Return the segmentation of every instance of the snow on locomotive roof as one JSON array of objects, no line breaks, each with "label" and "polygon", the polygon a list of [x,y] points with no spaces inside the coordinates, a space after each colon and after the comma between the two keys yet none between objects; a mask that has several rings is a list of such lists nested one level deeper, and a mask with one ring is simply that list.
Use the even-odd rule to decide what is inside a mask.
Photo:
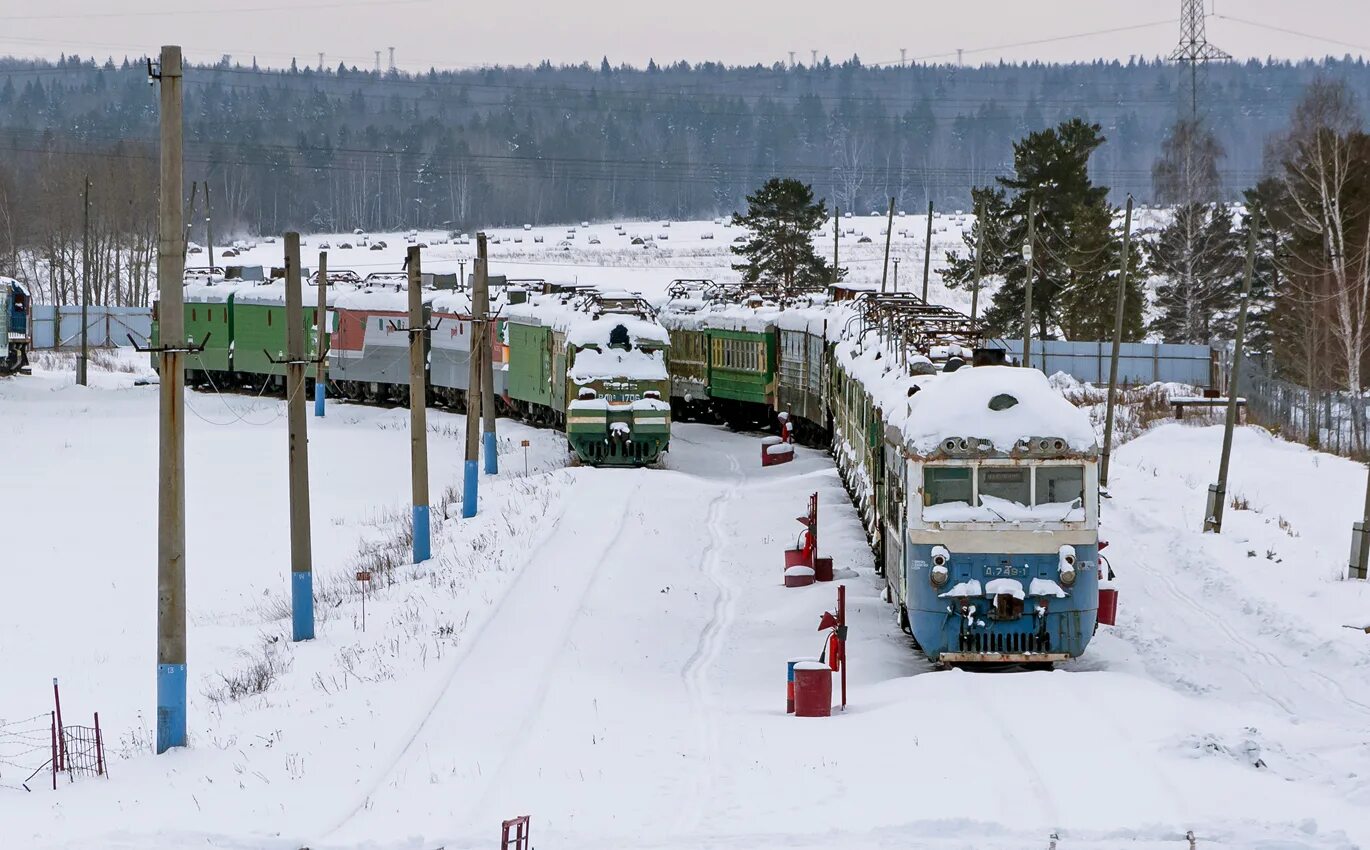
[{"label": "snow on locomotive roof", "polygon": [[914,452],[924,454],[936,451],[942,441],[949,437],[968,437],[990,440],[998,451],[1011,452],[1023,437],[1053,437],[1063,439],[1072,451],[1089,452],[1098,448],[1095,432],[1087,414],[1070,403],[1050,385],[1045,375],[1038,370],[1004,366],[979,366],[926,377],[918,383],[921,390],[908,399],[908,415],[902,427],[906,443]]},{"label": "snow on locomotive roof", "polygon": [[[595,345],[608,346],[610,333],[616,326],[624,326],[633,342],[654,342],[669,344],[669,335],[663,326],[657,322],[626,313],[605,312],[597,316],[578,307],[579,299],[553,295],[533,295],[524,303],[506,305],[502,314],[510,321],[547,326],[565,334],[568,343],[576,346]],[[634,297],[630,293],[614,297]]]},{"label": "snow on locomotive roof", "polygon": [[669,376],[663,354],[660,350],[649,352],[638,349],[605,348],[604,350],[583,349],[576,352],[568,377],[577,384],[584,384],[600,378],[609,378],[650,381],[667,381]]},{"label": "snow on locomotive roof", "polygon": [[30,294],[26,285],[13,278],[0,276],[0,283],[8,287],[13,287],[26,295]]}]

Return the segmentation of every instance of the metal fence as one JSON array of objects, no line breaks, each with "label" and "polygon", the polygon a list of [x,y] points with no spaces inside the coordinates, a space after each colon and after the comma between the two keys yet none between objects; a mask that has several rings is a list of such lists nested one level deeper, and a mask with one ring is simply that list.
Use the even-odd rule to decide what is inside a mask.
[{"label": "metal fence", "polygon": [[[138,345],[146,345],[151,334],[152,312],[149,307],[120,307],[91,305],[87,311],[88,341],[91,346],[127,345],[130,335]],[[31,316],[34,349],[68,349],[80,347],[81,338],[81,306],[38,305],[34,307]]]},{"label": "metal fence", "polygon": [[[1120,348],[1119,381],[1126,386],[1162,382],[1182,383],[1202,388],[1217,386],[1217,372],[1214,351],[1211,346],[1197,344],[1123,343]],[[1111,341],[1076,342],[1053,340],[1033,340],[1032,345],[1032,364],[1050,375],[1061,371],[1083,382],[1099,385],[1108,383],[1112,348]],[[1021,340],[1001,340],[1012,358],[1020,358],[1022,350]]]},{"label": "metal fence", "polygon": [[[1238,389],[1240,396],[1247,398],[1248,420],[1276,431],[1288,439],[1303,442],[1315,448],[1349,457],[1370,458],[1365,439],[1370,426],[1365,404],[1356,405],[1351,393],[1344,391],[1319,391],[1271,377],[1265,364],[1258,360],[1244,359]],[[1223,352],[1220,365],[1224,386],[1230,370],[1227,353]]]}]

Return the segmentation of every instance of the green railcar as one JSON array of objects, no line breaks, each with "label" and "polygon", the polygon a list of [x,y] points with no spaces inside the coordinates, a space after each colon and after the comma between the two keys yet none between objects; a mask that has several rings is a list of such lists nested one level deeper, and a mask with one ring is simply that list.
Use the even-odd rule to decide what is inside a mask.
[{"label": "green railcar", "polygon": [[[233,352],[233,370],[243,376],[268,376],[283,377],[285,373],[284,361],[287,348],[287,330],[284,281],[278,279],[240,289],[235,295],[232,313],[234,347]],[[312,286],[304,286],[302,317],[305,336],[305,359],[317,357],[315,317],[317,311]]]},{"label": "green railcar", "polygon": [[708,329],[707,334],[709,348],[708,371],[708,389],[710,397],[715,400],[736,402],[738,406],[759,405],[770,411],[774,408],[776,382],[776,358],[775,335],[773,331],[757,332],[720,329]]},{"label": "green railcar", "polygon": [[[232,361],[234,338],[234,297],[241,283],[234,281],[225,281],[220,277],[188,276],[183,289],[183,321],[186,342],[192,346],[202,346],[204,350],[186,355],[183,360],[187,379],[193,384],[207,379],[217,384],[225,383],[233,370]],[[153,348],[161,345],[160,328],[160,300],[153,304],[153,318],[150,339]],[[161,364],[155,351],[151,356],[153,368]]]}]

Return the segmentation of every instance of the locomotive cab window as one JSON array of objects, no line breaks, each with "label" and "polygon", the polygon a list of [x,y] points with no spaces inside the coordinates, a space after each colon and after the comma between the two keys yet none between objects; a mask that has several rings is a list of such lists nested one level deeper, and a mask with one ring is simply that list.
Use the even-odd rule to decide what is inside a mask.
[{"label": "locomotive cab window", "polygon": [[1037,505],[1054,504],[1070,504],[1083,499],[1084,493],[1084,467],[1070,465],[1068,466],[1042,466],[1037,469],[1036,500]]},{"label": "locomotive cab window", "polygon": [[978,492],[981,504],[985,504],[985,497],[996,498],[1026,506],[1031,504],[1031,469],[1019,466],[1011,467],[982,466],[979,470]]},{"label": "locomotive cab window", "polygon": [[969,505],[972,500],[972,469],[968,467],[936,467],[930,466],[924,468],[923,502],[925,506],[953,503],[962,503]]}]

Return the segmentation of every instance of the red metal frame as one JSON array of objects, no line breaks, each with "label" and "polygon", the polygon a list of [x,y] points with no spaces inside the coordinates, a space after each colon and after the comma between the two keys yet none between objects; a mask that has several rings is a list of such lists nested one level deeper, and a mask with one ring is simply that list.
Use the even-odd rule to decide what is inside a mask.
[{"label": "red metal frame", "polygon": [[814,570],[816,581],[833,581],[832,559],[819,557],[818,526],[818,492],[810,495],[807,515],[795,518],[806,529],[801,533],[796,547],[785,550],[784,559],[785,568],[796,566],[808,566]]},{"label": "red metal frame", "polygon": [[529,816],[524,815],[514,818],[503,820],[502,826],[501,850],[530,850],[530,839]]}]

